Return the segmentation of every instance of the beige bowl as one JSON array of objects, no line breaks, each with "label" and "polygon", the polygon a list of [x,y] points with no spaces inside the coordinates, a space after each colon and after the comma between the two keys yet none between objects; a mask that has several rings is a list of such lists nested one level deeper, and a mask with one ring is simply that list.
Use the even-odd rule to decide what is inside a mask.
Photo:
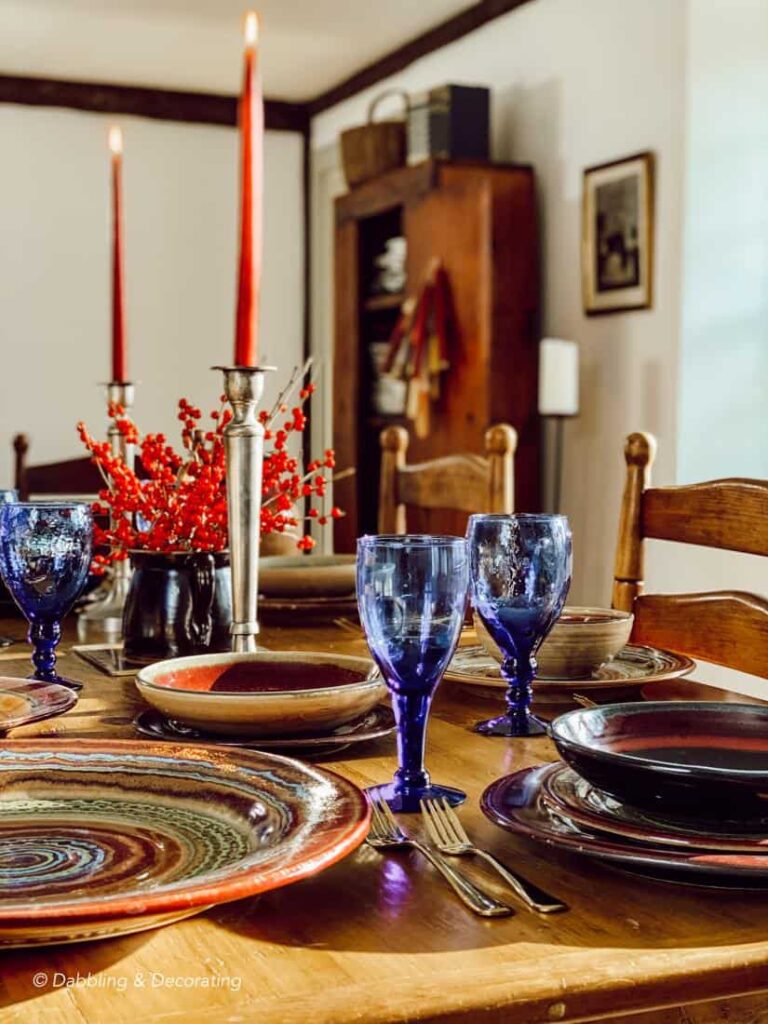
[{"label": "beige bowl", "polygon": [[268,597],[284,597],[354,596],[356,587],[356,555],[305,555],[294,556],[267,557],[259,559],[259,592]]},{"label": "beige bowl", "polygon": [[[583,607],[566,607],[536,655],[538,666],[538,677],[564,679],[585,677],[615,657],[629,641],[633,623],[633,614],[611,609]],[[498,661],[502,660],[501,653],[475,612],[473,618],[478,637],[485,650]]]},{"label": "beige bowl", "polygon": [[226,653],[171,659],[143,668],[138,674],[136,685],[143,698],[165,716],[207,732],[250,737],[326,733],[366,713],[386,694],[386,688],[371,659],[316,652],[294,651],[244,654]]}]

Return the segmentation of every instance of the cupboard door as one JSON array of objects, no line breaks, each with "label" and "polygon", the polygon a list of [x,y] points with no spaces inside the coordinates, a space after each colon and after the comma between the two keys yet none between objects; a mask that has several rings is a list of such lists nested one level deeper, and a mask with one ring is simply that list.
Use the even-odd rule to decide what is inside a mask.
[{"label": "cupboard door", "polygon": [[[417,294],[434,259],[440,259],[448,274],[453,304],[452,329],[448,355],[451,367],[441,378],[441,397],[430,405],[430,435],[420,440],[415,435],[412,424],[408,424],[410,439],[408,462],[416,462],[444,455],[465,452],[483,453],[483,434],[488,424],[487,409],[488,379],[492,330],[491,317],[492,228],[491,221],[492,195],[487,182],[474,180],[466,183],[459,181],[440,187],[406,208],[404,221],[408,243],[408,290],[411,295]],[[466,513],[409,509],[407,515],[408,531],[463,534],[466,526]]]}]

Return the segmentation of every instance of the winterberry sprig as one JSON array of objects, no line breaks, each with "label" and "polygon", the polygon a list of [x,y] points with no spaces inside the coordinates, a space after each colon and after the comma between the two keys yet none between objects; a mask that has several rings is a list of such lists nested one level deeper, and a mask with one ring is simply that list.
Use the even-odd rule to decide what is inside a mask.
[{"label": "winterberry sprig", "polygon": [[[110,403],[107,414],[128,443],[137,448],[140,474],[112,454],[110,443],[96,440],[81,421],[77,426],[79,436],[101,473],[105,484],[92,508],[99,517],[109,516],[109,527],[95,526],[95,543],[101,551],[94,557],[94,569],[101,572],[108,564],[126,558],[132,549],[166,553],[200,551],[216,552],[227,548],[228,540],[224,430],[232,415],[222,394],[220,407],[209,414],[210,424],[204,427],[202,411],[185,398],[179,399],[177,416],[181,426],[182,455],[175,450],[163,433],[141,435],[121,405]],[[296,369],[271,410],[259,414],[265,430],[260,534],[281,533],[301,526],[303,533],[297,542],[299,550],[312,550],[316,541],[305,531],[307,522],[326,523],[345,514],[339,507],[326,508],[328,475],[337,466],[333,449],[303,466],[301,455],[290,452],[292,438],[303,433],[308,422],[302,405],[317,389],[311,381],[304,383],[310,363]],[[292,407],[288,400],[301,382],[297,402]]]}]

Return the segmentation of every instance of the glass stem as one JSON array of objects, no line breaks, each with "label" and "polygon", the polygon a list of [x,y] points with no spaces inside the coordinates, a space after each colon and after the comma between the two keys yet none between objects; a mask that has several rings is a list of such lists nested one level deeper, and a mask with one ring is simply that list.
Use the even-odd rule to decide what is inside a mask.
[{"label": "glass stem", "polygon": [[517,723],[525,723],[529,717],[533,694],[532,683],[536,673],[537,666],[535,658],[530,654],[522,657],[506,659],[501,666],[501,674],[508,685],[505,696],[506,700],[508,717]]},{"label": "glass stem", "polygon": [[55,670],[56,660],[55,649],[59,642],[61,635],[61,624],[57,621],[47,621],[35,620],[30,626],[28,639],[34,646],[32,661],[35,667],[35,678],[43,681],[54,682],[58,678]]},{"label": "glass stem", "polygon": [[397,784],[405,788],[419,788],[429,786],[430,778],[424,767],[424,756],[427,719],[432,698],[432,694],[393,694],[393,708],[398,729],[397,739],[399,767],[395,773]]}]

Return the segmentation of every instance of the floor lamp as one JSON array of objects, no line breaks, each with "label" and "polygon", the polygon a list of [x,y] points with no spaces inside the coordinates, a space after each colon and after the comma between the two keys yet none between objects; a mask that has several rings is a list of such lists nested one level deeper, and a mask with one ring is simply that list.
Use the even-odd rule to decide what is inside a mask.
[{"label": "floor lamp", "polygon": [[577,342],[556,338],[545,338],[540,341],[538,409],[541,416],[554,421],[554,435],[553,512],[559,512],[561,500],[564,420],[579,415],[579,351]]}]

